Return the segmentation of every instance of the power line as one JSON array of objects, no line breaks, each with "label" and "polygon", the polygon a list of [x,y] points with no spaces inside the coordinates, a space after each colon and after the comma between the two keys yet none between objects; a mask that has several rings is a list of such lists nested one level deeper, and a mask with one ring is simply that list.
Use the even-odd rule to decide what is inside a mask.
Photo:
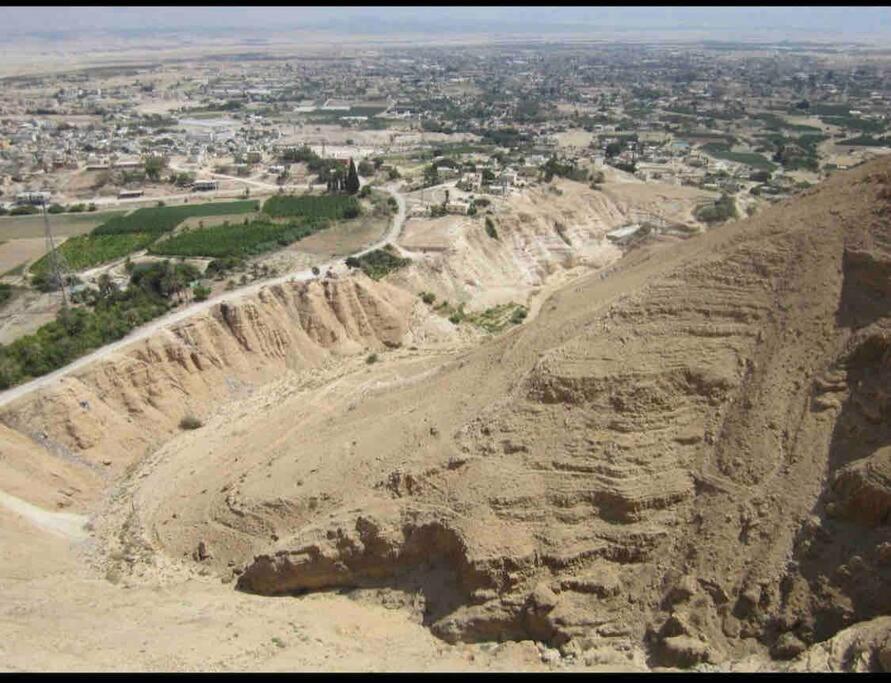
[{"label": "power line", "polygon": [[66,284],[68,268],[63,255],[56,250],[48,218],[47,211],[46,200],[44,199],[42,203],[46,250],[50,259],[50,265],[53,277],[61,292],[63,309],[67,308],[68,303],[68,299],[66,291]]}]

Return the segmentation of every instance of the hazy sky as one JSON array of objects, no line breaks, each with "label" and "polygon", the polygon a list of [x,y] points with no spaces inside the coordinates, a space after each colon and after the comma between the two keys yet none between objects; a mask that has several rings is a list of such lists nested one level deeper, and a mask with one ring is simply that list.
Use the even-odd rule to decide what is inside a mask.
[{"label": "hazy sky", "polygon": [[884,7],[589,7],[466,7],[421,6],[415,7],[270,7],[266,6],[182,7],[7,7],[0,7],[0,35],[11,36],[37,32],[82,32],[95,30],[134,31],[183,29],[191,31],[228,29],[241,30],[271,29],[280,30],[321,29],[367,33],[420,32],[512,32],[549,33],[558,31],[709,29],[722,32],[715,38],[728,39],[735,33],[745,33],[751,37],[761,30],[770,30],[775,40],[777,31],[835,33],[841,38],[854,39],[859,35],[891,34],[891,9]]}]

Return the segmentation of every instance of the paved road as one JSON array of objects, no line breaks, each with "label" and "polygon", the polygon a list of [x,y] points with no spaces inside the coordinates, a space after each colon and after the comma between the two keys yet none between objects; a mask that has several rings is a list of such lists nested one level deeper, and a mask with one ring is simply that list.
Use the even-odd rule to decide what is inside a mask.
[{"label": "paved road", "polygon": [[[190,191],[181,193],[121,199],[114,197],[100,197],[88,201],[104,208],[121,205],[125,207],[129,205],[160,201],[173,201],[197,198],[243,198],[241,192],[235,189],[227,190],[214,190],[199,192]],[[310,184],[289,184],[281,186],[251,179],[215,173],[207,173],[210,177],[235,181],[254,187],[266,193],[277,193],[281,188],[285,191],[298,190],[306,190],[310,188]],[[177,172],[187,170],[170,164],[170,169]],[[317,189],[323,189],[323,184],[317,182],[312,185]]]},{"label": "paved road", "polygon": [[[102,347],[53,372],[0,393],[0,407],[5,405],[35,390],[47,387],[63,377],[128,345],[154,335],[160,330],[199,314],[224,301],[229,302],[255,294],[262,288],[291,281],[305,281],[315,277],[310,269],[290,273],[256,283],[212,297],[202,302],[195,302],[133,330],[122,339]],[[406,219],[406,205],[403,196],[392,186],[381,186],[377,188],[388,193],[396,199],[398,209],[387,231],[381,239],[369,246],[353,254],[353,256],[361,256],[394,241],[400,234]],[[343,273],[346,269],[340,258],[318,266],[323,273],[330,268],[339,273]]]}]

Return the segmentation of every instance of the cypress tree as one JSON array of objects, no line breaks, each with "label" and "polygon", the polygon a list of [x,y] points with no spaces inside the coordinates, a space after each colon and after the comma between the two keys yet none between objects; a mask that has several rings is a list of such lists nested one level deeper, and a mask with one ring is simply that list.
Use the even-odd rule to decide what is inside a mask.
[{"label": "cypress tree", "polygon": [[356,194],[360,188],[360,182],[355,164],[352,158],[350,160],[348,173],[346,178],[345,187],[346,191],[350,194]]}]

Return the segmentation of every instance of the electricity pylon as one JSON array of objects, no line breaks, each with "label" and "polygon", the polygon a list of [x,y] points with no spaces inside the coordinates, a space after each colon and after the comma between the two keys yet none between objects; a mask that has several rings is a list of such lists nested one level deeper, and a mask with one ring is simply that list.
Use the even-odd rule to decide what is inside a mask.
[{"label": "electricity pylon", "polygon": [[49,257],[51,271],[55,280],[59,287],[62,297],[62,307],[67,309],[68,301],[68,297],[66,292],[66,288],[68,273],[68,268],[63,255],[56,249],[49,222],[47,212],[46,202],[45,199],[42,203],[46,250]]}]

